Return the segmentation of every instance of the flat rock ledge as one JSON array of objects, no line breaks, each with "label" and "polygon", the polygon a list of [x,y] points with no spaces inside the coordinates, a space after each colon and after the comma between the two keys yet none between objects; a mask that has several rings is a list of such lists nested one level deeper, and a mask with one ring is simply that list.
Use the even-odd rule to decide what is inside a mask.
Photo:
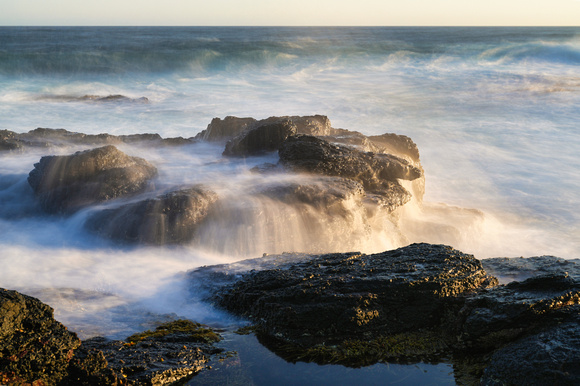
[{"label": "flat rock ledge", "polygon": [[[381,362],[413,363],[420,361],[453,363],[458,384],[578,384],[580,380],[580,330],[579,324],[580,288],[577,263],[551,257],[532,258],[536,270],[518,259],[481,262],[472,256],[443,245],[415,244],[395,250],[376,254],[346,253],[313,256],[289,254],[265,257],[223,266],[203,267],[191,272],[192,290],[207,291],[209,299],[216,305],[251,321],[262,343],[288,361],[309,361],[321,364],[337,363],[355,367]],[[483,265],[493,267],[496,274],[516,271],[518,266],[528,266],[527,279],[500,285],[498,279],[486,272]],[[561,270],[565,266],[571,274]]]}]

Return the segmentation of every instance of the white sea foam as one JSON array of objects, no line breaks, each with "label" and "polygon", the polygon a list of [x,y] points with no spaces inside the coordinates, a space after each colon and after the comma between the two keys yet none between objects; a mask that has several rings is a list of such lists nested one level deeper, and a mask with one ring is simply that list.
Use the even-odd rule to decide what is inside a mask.
[{"label": "white sea foam", "polygon": [[[478,257],[552,255],[575,259],[580,248],[580,216],[577,211],[580,161],[579,115],[578,38],[551,39],[548,32],[497,32],[486,30],[474,35],[438,30],[410,35],[399,31],[359,30],[365,38],[349,41],[350,33],[316,31],[317,36],[297,36],[287,44],[272,43],[269,35],[249,42],[246,35],[192,39],[168,47],[163,56],[147,56],[140,52],[120,55],[127,63],[110,62],[107,54],[71,69],[88,68],[86,72],[65,71],[67,62],[55,55],[54,72],[38,61],[0,67],[0,128],[23,132],[39,127],[61,128],[91,134],[158,133],[164,137],[191,137],[206,127],[212,118],[230,115],[260,118],[276,115],[328,114],[334,126],[373,135],[391,132],[408,135],[418,144],[426,177],[425,206],[410,203],[401,210],[399,221],[382,213],[370,217],[351,202],[350,219],[336,219],[309,209],[275,205],[270,201],[241,193],[271,182],[246,171],[262,162],[276,162],[276,155],[242,160],[220,158],[223,144],[155,149],[121,146],[128,154],[142,156],[158,166],[157,192],[192,183],[208,184],[227,200],[219,210],[223,213],[205,226],[198,241],[181,248],[126,249],[89,235],[81,228],[90,212],[81,212],[67,220],[41,216],[25,178],[35,162],[48,153],[67,154],[79,149],[38,149],[31,153],[0,153],[0,258],[4,268],[0,273],[0,287],[35,290],[57,309],[57,316],[89,334],[102,333],[112,335],[135,328],[140,322],[128,320],[120,322],[116,311],[129,306],[157,312],[183,312],[206,320],[218,315],[190,298],[187,310],[180,273],[199,266],[293,250],[306,251],[358,250],[371,253],[416,241],[445,242]],[[89,103],[62,99],[115,94],[149,99],[149,104]],[[313,233],[303,233],[308,223]],[[74,313],[83,308],[84,318]]]}]

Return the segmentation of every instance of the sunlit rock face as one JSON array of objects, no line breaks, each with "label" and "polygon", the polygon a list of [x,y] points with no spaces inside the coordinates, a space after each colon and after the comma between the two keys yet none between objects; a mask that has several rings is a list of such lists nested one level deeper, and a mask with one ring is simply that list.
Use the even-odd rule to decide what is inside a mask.
[{"label": "sunlit rock face", "polygon": [[[338,343],[346,339],[368,339],[379,334],[395,334],[427,328],[440,328],[445,310],[452,310],[456,305],[454,299],[469,292],[497,284],[497,279],[487,274],[479,261],[472,256],[442,245],[415,244],[399,249],[371,255],[352,253],[318,255],[262,270],[243,273],[234,284],[227,285],[215,292],[214,300],[221,306],[237,314],[248,317],[260,324],[266,333],[286,341],[306,346],[321,343]],[[205,274],[205,269],[190,273],[193,278]],[[263,258],[275,264],[276,258]]]},{"label": "sunlit rock face", "polygon": [[150,180],[157,175],[157,169],[147,161],[141,158],[129,156],[110,145],[94,149],[80,152],[67,156],[48,156],[42,157],[29,174],[28,181],[39,200],[42,209],[49,213],[56,214],[69,214],[89,205],[100,202],[137,193],[145,190]]},{"label": "sunlit rock face", "polygon": [[81,343],[75,333],[68,331],[66,327],[54,319],[52,308],[36,299],[13,291],[0,288],[0,383],[14,385],[32,384],[37,385],[55,385],[66,375],[66,371],[74,351]]},{"label": "sunlit rock face", "polygon": [[136,202],[113,209],[107,209],[97,213],[88,219],[86,227],[97,234],[104,237],[121,242],[159,245],[190,242],[195,236],[195,232],[201,221],[206,217],[211,206],[217,199],[217,194],[207,189],[199,186],[171,192],[157,197]]}]

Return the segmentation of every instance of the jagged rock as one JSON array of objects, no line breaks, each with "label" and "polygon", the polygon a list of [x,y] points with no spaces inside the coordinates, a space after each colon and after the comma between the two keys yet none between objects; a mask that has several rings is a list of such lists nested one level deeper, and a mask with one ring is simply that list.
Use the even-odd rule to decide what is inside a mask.
[{"label": "jagged rock", "polygon": [[214,141],[219,141],[228,140],[239,135],[251,127],[257,121],[253,118],[240,118],[231,116],[227,116],[223,120],[219,118],[214,118],[204,131],[202,131],[195,136],[195,140]]},{"label": "jagged rock", "polygon": [[419,151],[417,145],[407,136],[390,133],[386,133],[381,135],[367,137],[378,149],[379,152],[388,153],[407,158],[415,162],[419,162]]},{"label": "jagged rock", "polygon": [[282,145],[279,151],[280,163],[291,170],[333,176],[338,176],[351,179],[361,183],[372,201],[382,205],[391,211],[409,201],[411,197],[410,193],[398,183],[397,179],[413,180],[422,176],[422,171],[405,160],[392,155],[386,154],[365,153],[345,146],[331,144],[324,140],[311,136],[298,135],[287,139]]},{"label": "jagged rock", "polygon": [[75,334],[69,331],[60,323],[53,319],[53,309],[36,299],[10,290],[0,289],[0,384],[20,385],[27,384],[42,385],[40,384],[52,385],[56,384],[67,375],[67,368],[75,350],[80,345],[80,341]]},{"label": "jagged rock", "polygon": [[369,255],[353,253],[323,255],[270,269],[242,274],[241,279],[230,285],[225,286],[215,293],[214,298],[217,304],[236,314],[251,318],[270,336],[303,346],[309,346],[322,343],[339,343],[347,339],[368,339],[378,335],[390,335],[431,328],[439,328],[448,304],[454,304],[451,299],[477,289],[495,284],[497,279],[488,276],[477,259],[446,246],[422,244],[415,244],[397,250]]},{"label": "jagged rock", "polygon": [[[219,354],[222,350],[212,345],[221,339],[219,334],[203,325],[187,320],[178,320],[160,325],[156,330],[133,335],[124,341],[110,340],[100,337],[92,338],[84,341],[79,351],[79,355],[83,358],[90,356],[94,358],[92,362],[93,366],[88,372],[92,376],[85,376],[84,371],[73,370],[66,385],[89,384],[86,380],[99,379],[104,383],[91,383],[95,385],[108,385],[113,376],[130,385],[169,385],[182,384],[206,367],[211,355]],[[107,367],[102,367],[105,362]]]},{"label": "jagged rock", "polygon": [[200,186],[191,188],[174,191],[152,199],[148,199],[124,205],[118,208],[104,210],[95,214],[87,220],[86,227],[101,236],[117,241],[158,245],[180,243],[191,241],[199,224],[206,216],[211,205],[217,200],[217,194]]},{"label": "jagged rock", "polygon": [[281,144],[289,137],[296,134],[296,127],[289,119],[282,119],[269,123],[264,123],[244,132],[243,133],[227,142],[223,155],[234,156],[245,156],[259,154],[265,152],[278,150]]},{"label": "jagged rock", "polygon": [[136,193],[145,190],[149,182],[157,173],[157,169],[145,160],[137,157],[130,157],[113,146],[103,147],[76,153],[68,156],[46,156],[41,158],[40,162],[35,164],[35,168],[29,173],[28,181],[39,200],[41,207],[47,212],[65,214],[73,212],[88,205]]},{"label": "jagged rock", "polygon": [[252,118],[241,118],[230,116],[225,117],[223,120],[219,118],[214,118],[205,130],[199,133],[195,137],[196,140],[212,141],[219,141],[230,140],[238,136],[246,131],[260,126],[267,125],[283,120],[289,120],[297,127],[297,133],[312,135],[330,135],[335,131],[331,126],[330,121],[326,116],[318,115],[313,116],[292,116],[270,117],[265,119],[259,120]]}]

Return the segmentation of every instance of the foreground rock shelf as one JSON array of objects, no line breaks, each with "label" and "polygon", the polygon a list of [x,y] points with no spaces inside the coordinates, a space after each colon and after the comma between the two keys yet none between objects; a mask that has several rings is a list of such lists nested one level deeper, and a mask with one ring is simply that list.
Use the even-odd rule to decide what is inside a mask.
[{"label": "foreground rock shelf", "polygon": [[[262,342],[273,351],[289,361],[312,361],[321,364],[335,363],[356,367],[381,362],[407,363],[449,361],[454,364],[456,380],[462,384],[576,384],[580,381],[580,329],[579,325],[580,299],[579,267],[577,263],[552,257],[533,258],[530,264],[522,263],[528,259],[488,259],[481,262],[471,256],[444,245],[416,244],[395,250],[371,255],[357,253],[310,256],[271,256],[230,265],[203,267],[190,273],[193,291],[209,291],[208,299],[218,306],[252,321]],[[512,274],[525,265],[522,273],[527,279],[502,285],[483,268],[488,265],[497,275]],[[210,283],[206,288],[195,283]]]},{"label": "foreground rock shelf", "polygon": [[[382,362],[413,363],[420,362],[452,362],[457,384],[543,384],[575,385],[580,381],[580,268],[578,262],[549,257],[479,260],[447,246],[427,244],[414,244],[396,250],[370,255],[355,253],[315,255],[289,254],[270,256],[224,265],[202,267],[188,273],[192,291],[207,294],[207,300],[255,323],[251,328],[266,347],[289,362],[303,361],[357,367]],[[28,384],[67,385],[174,384],[187,380],[207,367],[210,360],[225,353],[212,344],[220,340],[219,332],[191,321],[177,320],[120,341],[92,338],[82,342],[52,317],[52,309],[34,298],[7,290],[0,290],[0,378],[3,384],[15,385]],[[504,278],[519,272],[528,278],[501,285],[484,268]]]}]

